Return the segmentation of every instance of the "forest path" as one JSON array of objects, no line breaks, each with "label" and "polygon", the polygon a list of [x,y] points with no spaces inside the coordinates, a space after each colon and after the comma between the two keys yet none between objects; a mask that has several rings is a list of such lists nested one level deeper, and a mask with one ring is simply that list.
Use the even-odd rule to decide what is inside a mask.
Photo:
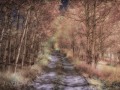
[{"label": "forest path", "polygon": [[79,75],[72,64],[69,62],[68,58],[66,58],[64,54],[63,54],[58,51],[54,51],[54,53],[53,51],[50,57],[50,61],[47,67],[44,68],[44,71],[46,72],[43,73],[35,79],[32,85],[32,89],[31,87],[30,90],[96,90],[96,88],[90,85],[89,84],[87,80],[82,76]]}]

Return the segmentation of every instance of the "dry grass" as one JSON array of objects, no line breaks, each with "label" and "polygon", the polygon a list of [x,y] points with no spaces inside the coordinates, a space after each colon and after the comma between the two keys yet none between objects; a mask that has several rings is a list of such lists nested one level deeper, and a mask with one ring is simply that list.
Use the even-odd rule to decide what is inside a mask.
[{"label": "dry grass", "polygon": [[114,67],[113,66],[105,65],[98,64],[98,68],[103,72],[101,73],[108,73],[109,75],[110,76],[106,77],[102,79],[105,80],[110,84],[114,82],[120,82],[120,66],[118,65]]},{"label": "dry grass", "polygon": [[25,85],[26,84],[36,77],[36,75],[42,71],[40,66],[36,64],[30,67],[24,67],[23,69],[19,69],[16,73],[13,73],[12,70],[10,70],[3,72],[0,73],[0,84],[10,84],[10,82],[12,87],[12,84],[16,84],[16,86],[21,85]]},{"label": "dry grass", "polygon": [[17,70],[16,74],[15,72],[14,74],[13,72],[14,69],[13,66],[9,68],[9,70],[2,72],[0,70],[0,90],[24,90],[19,88],[22,88],[27,85],[31,84],[31,82],[35,79],[37,75],[43,72],[43,67],[47,65],[48,65],[49,59],[50,59],[49,56],[49,49],[46,49],[46,52],[48,52],[43,55],[39,54],[34,65],[31,66],[27,65],[29,66],[24,66],[22,69],[18,67]]},{"label": "dry grass", "polygon": [[77,62],[77,66],[75,65],[78,70],[80,70],[80,73],[81,71],[84,75],[87,74],[86,77],[105,77],[109,75],[105,73],[101,73],[103,72],[99,70],[95,68],[94,68],[90,65],[89,65],[84,62],[78,63],[78,60]]},{"label": "dry grass", "polygon": [[100,61],[98,64],[96,68],[94,68],[90,65],[86,64],[85,62],[80,60],[79,58],[75,57],[73,59],[73,55],[72,51],[65,49],[67,50],[63,50],[67,53],[67,57],[70,58],[71,62],[73,63],[77,70],[78,69],[80,72],[81,73],[86,77],[89,78],[94,78],[94,77],[100,80],[102,80],[106,82],[106,84],[110,85],[115,82],[120,82],[120,65],[115,66],[111,66],[107,64],[109,62],[104,61]]},{"label": "dry grass", "polygon": [[[18,68],[16,73],[13,72],[14,68],[12,67],[10,67],[10,69],[6,71],[2,72],[0,70],[0,90],[1,90],[2,87],[2,90],[14,90],[13,88],[17,86],[18,87],[22,85],[30,84],[30,82],[34,80],[38,74],[42,73],[43,70],[41,69],[45,66],[48,65],[49,59],[49,49],[45,49],[48,50],[45,52],[48,52],[43,55],[39,54],[34,65],[31,66],[27,65],[29,66],[25,66],[21,69],[22,68]],[[10,88],[11,86],[11,89],[7,89],[8,86]]]},{"label": "dry grass", "polygon": [[86,77],[93,78],[93,77],[98,78],[102,80],[107,82],[108,84],[112,84],[114,82],[120,82],[120,66],[113,67],[113,66],[104,65],[100,63],[98,63],[97,68],[93,68],[92,66],[85,63],[85,62],[78,60],[74,60],[76,61],[72,61],[73,63],[80,72]]}]

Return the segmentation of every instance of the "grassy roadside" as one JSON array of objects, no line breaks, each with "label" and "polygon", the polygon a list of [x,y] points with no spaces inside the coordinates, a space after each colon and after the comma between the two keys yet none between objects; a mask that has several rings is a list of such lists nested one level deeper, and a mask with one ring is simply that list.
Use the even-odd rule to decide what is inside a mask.
[{"label": "grassy roadside", "polygon": [[93,68],[93,67],[87,64],[83,61],[77,60],[76,60],[72,61],[72,62],[76,68],[78,70],[79,70],[80,73],[87,78],[90,83],[95,85],[99,87],[103,87],[103,86],[107,88],[110,88],[108,89],[101,89],[104,90],[120,90],[120,67],[119,65],[115,67],[103,64],[100,62],[98,63],[97,68]]},{"label": "grassy roadside", "polygon": [[27,85],[29,83],[35,78],[38,73],[42,72],[41,68],[42,67],[36,64],[30,67],[24,67],[23,69],[19,69],[16,73],[14,73],[10,70],[5,71],[0,73],[0,90],[17,90],[15,89],[23,85]]},{"label": "grassy roadside", "polygon": [[96,86],[98,86],[99,90],[120,90],[120,65],[113,66],[111,65],[105,64],[107,63],[103,61],[99,61],[96,68],[94,68],[90,65],[86,64],[85,61],[79,59],[75,57],[73,59],[72,54],[71,52],[73,51],[68,50],[64,50],[65,53],[67,53],[67,57],[70,58],[71,61],[76,68],[83,76],[87,78],[90,83]]},{"label": "grassy roadside", "polygon": [[[32,82],[36,77],[37,75],[42,73],[43,71],[43,69],[42,68],[48,64],[49,59],[48,57],[50,56],[45,55],[43,56],[39,56],[39,58],[37,59],[35,64],[31,66],[25,66],[21,69],[22,68],[17,69],[17,72],[15,73],[13,72],[13,68],[5,71],[4,72],[0,72],[0,90],[20,90],[24,90],[24,89],[22,89],[22,85],[23,86],[27,85],[26,86],[32,83]],[[25,89],[25,90],[26,90],[28,89]]]}]

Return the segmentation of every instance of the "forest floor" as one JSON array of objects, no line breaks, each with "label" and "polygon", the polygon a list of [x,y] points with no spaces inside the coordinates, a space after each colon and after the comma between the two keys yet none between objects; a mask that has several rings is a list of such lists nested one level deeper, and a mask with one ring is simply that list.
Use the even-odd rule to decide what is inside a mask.
[{"label": "forest floor", "polygon": [[[15,83],[10,83],[6,85],[6,82],[8,83],[10,79],[7,79],[6,77],[6,81],[5,78],[3,80],[4,82],[5,79],[5,83],[5,84],[1,86],[0,85],[0,89],[5,90],[97,90],[97,87],[95,85],[91,85],[87,80],[86,78],[76,71],[75,67],[73,65],[66,56],[66,55],[55,51],[50,55],[49,56],[49,61],[48,65],[45,66],[41,69],[43,69],[40,74],[32,75],[31,74],[35,73],[35,69],[33,69],[34,72],[28,74],[28,77],[31,78],[29,77],[30,75],[32,76],[36,76],[32,81],[26,84],[23,84],[23,82],[20,86],[20,83],[18,82],[19,84]],[[23,78],[18,74],[21,74],[21,72],[14,74],[11,75],[13,75],[12,79],[10,76],[11,74],[7,73],[7,76],[11,78],[12,81],[14,81],[20,80],[18,81],[22,81],[25,82],[29,80],[26,80],[27,78]],[[33,67],[40,69],[39,67],[35,66]],[[31,71],[31,69],[27,70],[25,71]],[[16,78],[17,80],[16,80],[15,80]],[[13,85],[15,86],[12,86]]]},{"label": "forest floor", "polygon": [[[50,58],[48,60],[44,60],[44,58],[41,63],[45,64],[42,66],[44,67],[39,66],[39,64],[36,64],[30,67],[27,67],[21,70],[20,70],[15,74],[10,72],[10,71],[6,73],[1,73],[0,76],[0,83],[2,86],[0,85],[0,90],[120,90],[120,73],[120,69],[119,71],[120,66],[112,66],[105,63],[107,62],[101,61],[99,62],[96,69],[95,69],[88,65],[83,61],[77,60],[70,60],[70,58],[67,58],[66,55],[57,51],[55,51],[51,54],[46,57]],[[3,83],[4,81],[4,85]]]}]

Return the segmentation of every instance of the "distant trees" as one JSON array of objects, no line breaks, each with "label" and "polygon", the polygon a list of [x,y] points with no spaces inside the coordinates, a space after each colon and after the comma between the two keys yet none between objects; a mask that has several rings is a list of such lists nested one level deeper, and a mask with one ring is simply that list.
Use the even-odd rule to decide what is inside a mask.
[{"label": "distant trees", "polygon": [[[71,22],[73,22],[73,26],[72,31],[68,32],[69,34],[70,32],[69,36],[71,39],[71,49],[73,49],[73,53],[77,53],[73,55],[75,55],[75,57],[79,56],[78,57],[83,60],[84,59],[89,64],[93,64],[93,66],[96,66],[98,59],[105,57],[106,54],[108,49],[111,48],[113,49],[113,45],[115,45],[116,41],[117,40],[112,38],[114,37],[112,36],[116,36],[116,31],[112,31],[114,30],[112,29],[117,30],[114,26],[115,24],[113,23],[118,23],[119,18],[117,17],[119,16],[118,9],[119,7],[118,2],[119,4],[118,0],[78,0],[74,1],[71,1],[73,5],[72,10],[71,7],[69,11],[65,17],[71,19]],[[75,25],[76,23],[74,22],[78,22],[77,25]],[[75,26],[79,28],[75,29]],[[112,15],[116,15],[115,17]],[[118,18],[118,20],[115,19]],[[76,33],[78,34],[73,34]],[[111,37],[112,39],[110,39]]]}]

